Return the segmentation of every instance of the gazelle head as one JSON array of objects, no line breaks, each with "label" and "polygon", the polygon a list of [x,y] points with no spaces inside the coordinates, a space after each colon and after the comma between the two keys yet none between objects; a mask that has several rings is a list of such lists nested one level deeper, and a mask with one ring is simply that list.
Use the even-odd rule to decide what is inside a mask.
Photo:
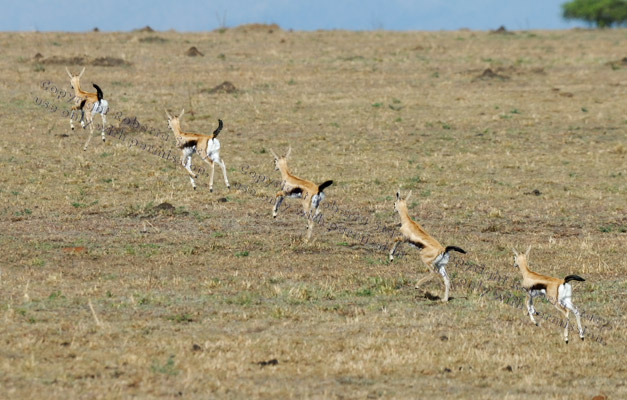
[{"label": "gazelle head", "polygon": [[84,66],[79,75],[74,75],[70,72],[68,68],[66,66],[66,71],[71,80],[71,86],[73,89],[80,88],[80,79],[85,70]]},{"label": "gazelle head", "polygon": [[515,248],[512,248],[514,255],[514,268],[517,268],[522,269],[523,267],[526,269],[528,268],[528,264],[527,264],[531,246],[529,246],[524,254],[519,254],[516,250]]},{"label": "gazelle head", "polygon": [[178,129],[180,130],[180,118],[183,116],[184,112],[184,108],[181,112],[178,117],[176,116],[171,116],[167,110],[166,108],[165,112],[168,119],[168,127],[173,130]]},{"label": "gazelle head", "polygon": [[400,189],[401,188],[399,188],[396,193],[396,199],[394,203],[394,210],[395,212],[399,212],[399,208],[403,208],[406,209],[407,207],[406,202],[410,197],[412,193],[412,191],[410,191],[408,195],[403,199],[401,198]]},{"label": "gazelle head", "polygon": [[287,161],[291,152],[291,147],[292,146],[288,147],[287,153],[283,157],[279,157],[271,148],[270,151],[274,158],[274,163],[275,171],[280,170],[280,166],[283,165],[283,166],[287,166]]}]

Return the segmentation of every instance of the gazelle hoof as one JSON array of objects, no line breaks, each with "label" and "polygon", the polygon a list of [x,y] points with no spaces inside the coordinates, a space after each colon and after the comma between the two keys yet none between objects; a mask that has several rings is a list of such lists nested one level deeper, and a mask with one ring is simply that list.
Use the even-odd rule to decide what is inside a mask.
[{"label": "gazelle hoof", "polygon": [[210,193],[214,192],[213,191],[212,187],[211,189],[210,187]]},{"label": "gazelle hoof", "polygon": [[584,341],[584,337],[581,337],[581,340]]},{"label": "gazelle hoof", "polygon": [[73,131],[75,129],[72,125],[71,130]]},{"label": "gazelle hoof", "polygon": [[568,344],[569,340],[568,342],[568,339],[565,339],[565,343]]},{"label": "gazelle hoof", "polygon": [[227,189],[230,189],[230,185],[227,185]]},{"label": "gazelle hoof", "polygon": [[193,186],[193,190],[196,190],[196,186]]}]

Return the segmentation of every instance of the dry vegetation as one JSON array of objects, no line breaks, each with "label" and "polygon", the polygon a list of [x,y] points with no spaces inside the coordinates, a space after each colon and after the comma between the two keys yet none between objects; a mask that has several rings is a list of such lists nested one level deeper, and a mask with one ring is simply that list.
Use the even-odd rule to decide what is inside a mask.
[{"label": "dry vegetation", "polygon": [[[201,34],[167,32],[93,33],[2,33],[0,167],[0,321],[0,397],[25,399],[110,398],[503,398],[626,399],[625,282],[627,110],[627,30],[534,31],[509,34],[464,31],[435,33],[339,32],[285,32],[276,27],[250,26]],[[42,80],[69,90],[62,60],[91,60],[81,81],[100,85],[110,105],[109,121],[119,126],[116,116],[135,117],[145,126],[167,132],[164,106],[177,113],[184,107],[183,130],[211,133],[220,117],[226,124],[220,137],[231,184],[242,190],[226,190],[218,170],[213,195],[208,192],[209,177],[201,176],[194,192],[184,170],[130,144],[132,139],[178,153],[170,133],[168,142],[137,130],[103,144],[96,136],[87,152],[81,150],[86,131],[70,132],[67,117],[34,104],[37,97],[66,110],[70,107],[41,88]],[[520,299],[523,291],[509,288],[520,272],[512,268],[511,247],[532,245],[531,264],[535,271],[561,277],[575,272],[587,280],[574,285],[574,302],[585,314],[586,342],[562,343],[562,329],[546,320],[557,313],[547,301],[538,300],[539,328],[521,311],[494,298],[503,294]],[[393,265],[373,243],[391,244],[387,230],[397,227],[392,198],[398,186],[414,192],[410,212],[437,240],[465,248],[470,253],[451,262],[452,300],[446,305],[437,300],[443,286],[435,279],[420,293],[412,285],[426,271],[411,247]],[[276,179],[268,149],[280,152],[292,145],[292,172],[313,181],[335,180],[326,193],[325,227],[315,227],[313,243],[302,243],[306,220],[288,212],[271,219],[271,206],[263,200],[276,189],[254,182],[253,171]],[[368,244],[330,227],[345,227],[370,235]],[[184,51],[193,46],[205,57],[187,57]],[[209,92],[225,81],[235,90]],[[461,259],[485,269],[461,266]],[[342,213],[327,208],[334,200]],[[96,64],[97,59],[122,61]]]}]

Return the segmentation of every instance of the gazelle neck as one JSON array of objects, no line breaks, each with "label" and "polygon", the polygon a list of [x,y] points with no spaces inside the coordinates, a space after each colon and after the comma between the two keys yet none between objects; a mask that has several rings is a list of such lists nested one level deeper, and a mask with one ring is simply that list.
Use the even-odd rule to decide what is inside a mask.
[{"label": "gazelle neck", "polygon": [[397,205],[397,209],[401,219],[401,223],[403,224],[411,220],[409,216],[408,211],[407,205],[405,201],[399,201]]}]

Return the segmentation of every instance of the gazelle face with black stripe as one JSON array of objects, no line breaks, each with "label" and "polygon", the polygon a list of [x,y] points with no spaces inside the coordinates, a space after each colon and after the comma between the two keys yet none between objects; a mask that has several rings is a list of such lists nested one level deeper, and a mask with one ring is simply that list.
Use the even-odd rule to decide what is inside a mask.
[{"label": "gazelle face with black stripe", "polygon": [[524,254],[521,254],[517,253],[516,249],[512,248],[514,255],[514,268],[521,269],[522,266],[528,268],[527,259],[528,258],[531,247],[530,245]]},{"label": "gazelle face with black stripe", "polygon": [[394,212],[399,212],[399,204],[401,204],[401,202],[406,204],[406,202],[410,197],[412,193],[412,191],[411,190],[404,200],[403,198],[402,200],[400,193],[400,188],[396,193],[396,199],[394,203]]},{"label": "gazelle face with black stripe", "polygon": [[271,148],[270,151],[274,158],[274,167],[275,171],[279,171],[281,168],[280,169],[281,164],[286,167],[288,158],[291,152],[291,146],[289,146],[286,155],[282,157],[279,157]]}]

